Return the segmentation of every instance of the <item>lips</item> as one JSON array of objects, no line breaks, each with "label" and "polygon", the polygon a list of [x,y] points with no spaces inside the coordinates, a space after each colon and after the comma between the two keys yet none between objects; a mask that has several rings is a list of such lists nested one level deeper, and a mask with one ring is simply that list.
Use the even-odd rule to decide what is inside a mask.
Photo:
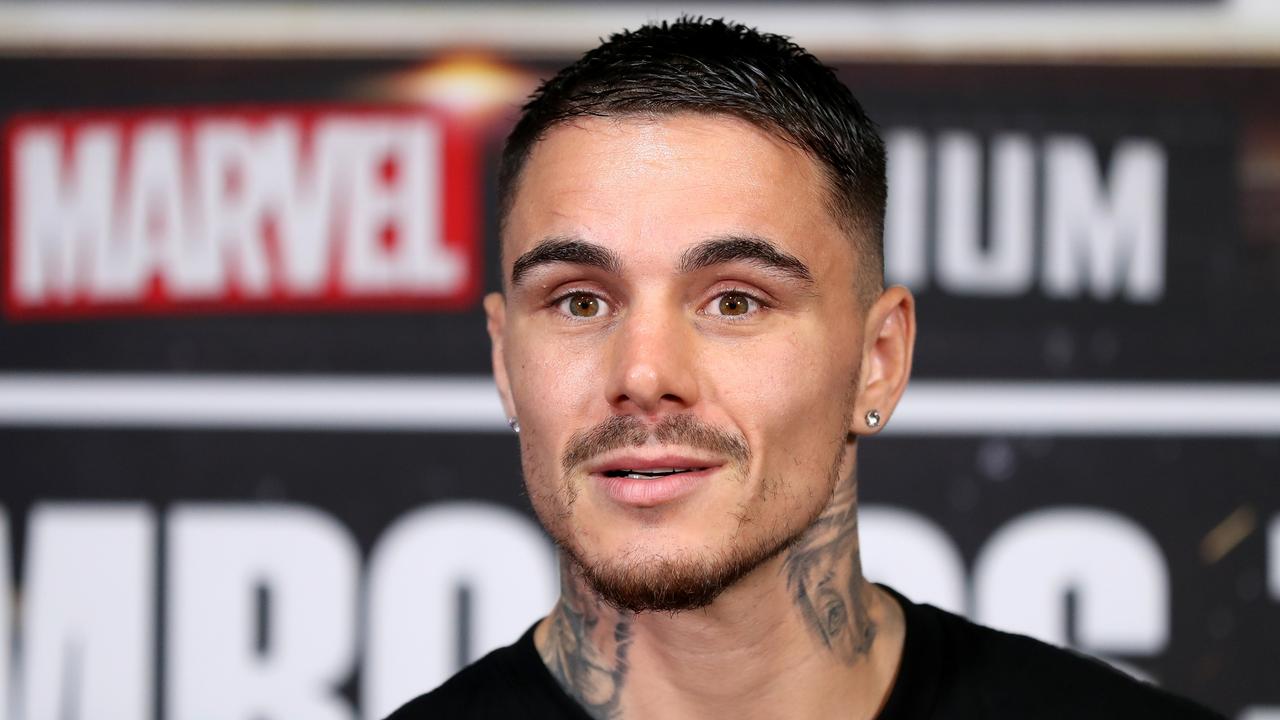
[{"label": "lips", "polygon": [[590,475],[609,498],[619,504],[632,507],[649,508],[672,502],[692,493],[724,463],[720,460],[687,455],[666,454],[658,456],[644,456],[630,453],[610,457],[590,468]]}]

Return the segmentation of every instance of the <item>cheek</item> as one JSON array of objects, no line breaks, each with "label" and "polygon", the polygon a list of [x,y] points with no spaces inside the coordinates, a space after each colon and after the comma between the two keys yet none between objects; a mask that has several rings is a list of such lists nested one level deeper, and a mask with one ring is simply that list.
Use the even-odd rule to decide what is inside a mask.
[{"label": "cheek", "polygon": [[[824,472],[829,466],[832,443],[845,437],[844,423],[856,373],[850,363],[832,350],[832,342],[819,334],[797,331],[787,335],[745,343],[732,351],[733,358],[706,358],[706,366],[725,369],[714,374],[715,395],[749,436],[754,450],[765,450],[768,463],[787,462],[789,466],[821,465]],[[774,466],[774,472],[789,469]]]},{"label": "cheek", "polygon": [[537,462],[536,471],[558,474],[558,449],[563,447],[569,436],[585,424],[592,398],[602,395],[599,385],[601,374],[595,354],[565,343],[538,342],[534,343],[516,343],[507,357],[512,396],[521,425],[522,455]]}]

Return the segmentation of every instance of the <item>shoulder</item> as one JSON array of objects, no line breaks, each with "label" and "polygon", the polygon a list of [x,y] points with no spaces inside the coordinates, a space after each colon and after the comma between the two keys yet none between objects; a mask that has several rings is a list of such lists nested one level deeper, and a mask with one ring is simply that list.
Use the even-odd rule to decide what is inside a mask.
[{"label": "shoulder", "polygon": [[970,695],[969,701],[982,706],[994,717],[1074,718],[1079,717],[1104,718],[1153,717],[1194,720],[1222,717],[1194,703],[1122,672],[1094,657],[1048,644],[1029,637],[1000,631],[971,622],[959,616],[925,605],[919,605],[914,612],[930,614],[941,633],[945,654],[952,657],[950,693]]}]

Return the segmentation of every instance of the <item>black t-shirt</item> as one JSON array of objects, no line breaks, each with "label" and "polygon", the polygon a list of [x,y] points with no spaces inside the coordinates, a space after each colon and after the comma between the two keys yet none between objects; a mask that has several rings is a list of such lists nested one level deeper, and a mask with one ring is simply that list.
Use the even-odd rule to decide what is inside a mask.
[{"label": "black t-shirt", "polygon": [[[902,659],[892,691],[877,720],[915,720],[980,718],[1041,719],[1159,718],[1166,720],[1221,718],[1208,710],[1115,670],[1100,661],[1021,636],[995,631],[929,605],[915,604],[887,588],[903,607],[906,629]],[[522,718],[592,720],[586,712],[565,692],[546,667],[535,648],[532,626],[515,644],[494,651],[463,670],[435,690],[406,704],[386,720],[514,720]]]}]

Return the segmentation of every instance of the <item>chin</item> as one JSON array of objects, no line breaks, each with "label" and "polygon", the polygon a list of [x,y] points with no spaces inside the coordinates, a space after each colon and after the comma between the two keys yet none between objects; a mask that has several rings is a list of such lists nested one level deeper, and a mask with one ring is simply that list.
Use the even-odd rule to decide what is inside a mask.
[{"label": "chin", "polygon": [[698,609],[709,605],[728,587],[751,568],[727,564],[724,558],[687,557],[664,555],[651,555],[644,559],[632,561],[615,559],[591,564],[579,564],[582,577],[605,602],[618,609],[635,613],[648,612],[675,612]]},{"label": "chin", "polygon": [[720,543],[709,545],[705,542],[682,542],[669,531],[663,531],[660,537],[651,537],[646,541],[633,539],[620,546],[585,549],[573,548],[557,541],[570,557],[584,581],[608,604],[620,610],[632,612],[677,612],[702,608],[711,604],[728,588],[795,542],[795,537],[773,538],[751,542],[730,536]]}]

